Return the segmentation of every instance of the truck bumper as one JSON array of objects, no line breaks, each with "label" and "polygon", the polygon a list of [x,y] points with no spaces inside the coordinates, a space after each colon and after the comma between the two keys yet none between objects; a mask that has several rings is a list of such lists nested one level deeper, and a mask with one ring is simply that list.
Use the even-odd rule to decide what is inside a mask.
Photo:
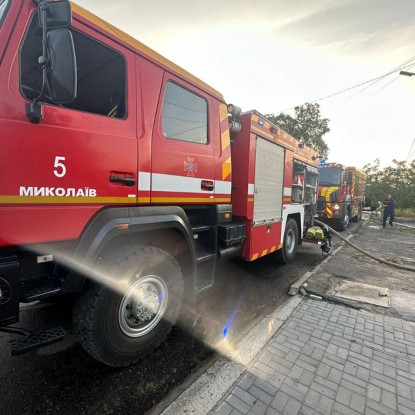
[{"label": "truck bumper", "polygon": [[6,257],[0,258],[0,327],[18,322],[19,318],[19,265],[16,257],[12,256],[13,257]]}]

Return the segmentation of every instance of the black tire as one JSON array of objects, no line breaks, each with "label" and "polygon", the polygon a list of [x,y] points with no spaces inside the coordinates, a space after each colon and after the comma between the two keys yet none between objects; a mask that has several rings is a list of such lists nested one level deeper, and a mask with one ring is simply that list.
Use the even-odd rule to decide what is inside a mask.
[{"label": "black tire", "polygon": [[350,219],[350,213],[349,209],[347,209],[345,214],[342,220],[339,221],[338,226],[338,230],[341,231],[345,231],[349,225]]},{"label": "black tire", "polygon": [[183,277],[179,264],[170,254],[158,248],[136,245],[121,248],[111,253],[104,262],[102,269],[116,287],[117,291],[95,282],[90,284],[75,303],[73,315],[74,327],[79,336],[80,343],[91,356],[104,364],[115,367],[127,366],[136,362],[158,347],[166,337],[177,320],[181,307],[183,296]]},{"label": "black tire", "polygon": [[297,222],[293,219],[289,219],[287,222],[284,234],[283,247],[275,253],[278,262],[285,264],[291,263],[294,260],[298,246],[298,229]]}]

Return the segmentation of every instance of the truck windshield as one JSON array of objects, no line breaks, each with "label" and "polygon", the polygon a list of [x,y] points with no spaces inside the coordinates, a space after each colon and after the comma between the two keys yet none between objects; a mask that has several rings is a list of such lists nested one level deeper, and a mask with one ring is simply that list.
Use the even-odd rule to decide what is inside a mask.
[{"label": "truck windshield", "polygon": [[333,167],[331,168],[321,168],[319,171],[319,184],[322,185],[333,185],[337,186],[341,184],[341,170],[342,169]]},{"label": "truck windshield", "polygon": [[12,0],[0,0],[0,28],[2,24],[3,23],[6,12],[11,1]]}]

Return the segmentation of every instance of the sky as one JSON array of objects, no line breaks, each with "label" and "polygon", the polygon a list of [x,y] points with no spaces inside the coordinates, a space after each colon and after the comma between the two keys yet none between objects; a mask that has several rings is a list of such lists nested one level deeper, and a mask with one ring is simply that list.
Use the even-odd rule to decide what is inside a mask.
[{"label": "sky", "polygon": [[78,4],[121,29],[201,79],[222,93],[227,103],[233,103],[246,111],[254,109],[263,114],[278,114],[282,112],[293,115],[295,106],[320,99],[394,71],[381,79],[319,101],[321,116],[329,119],[330,132],[323,136],[330,149],[328,161],[362,167],[378,158],[382,168],[391,165],[393,159],[406,162],[415,138],[415,77],[400,76],[398,68],[405,64],[405,70],[415,72],[415,0],[228,0],[174,0],[75,0]]}]

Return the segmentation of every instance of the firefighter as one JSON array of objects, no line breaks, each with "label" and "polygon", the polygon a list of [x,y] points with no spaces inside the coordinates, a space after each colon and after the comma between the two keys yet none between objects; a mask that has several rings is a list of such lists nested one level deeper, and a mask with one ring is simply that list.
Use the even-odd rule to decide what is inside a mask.
[{"label": "firefighter", "polygon": [[388,216],[389,216],[389,223],[392,227],[393,226],[395,203],[390,194],[389,193],[383,203],[384,210],[383,215],[383,227],[385,227]]}]

